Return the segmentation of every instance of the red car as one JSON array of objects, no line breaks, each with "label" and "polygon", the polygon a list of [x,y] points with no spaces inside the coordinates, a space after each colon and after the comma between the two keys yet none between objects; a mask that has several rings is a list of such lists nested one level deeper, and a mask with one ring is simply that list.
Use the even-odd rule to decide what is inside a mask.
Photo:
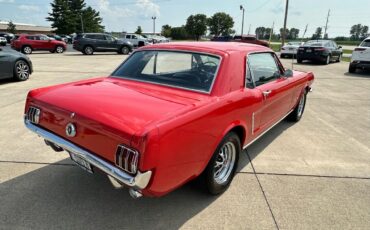
[{"label": "red car", "polygon": [[203,42],[197,43],[164,43],[140,48],[131,55],[108,77],[97,78],[32,90],[28,95],[25,107],[25,123],[28,128],[45,139],[45,143],[57,151],[66,150],[70,155],[71,159],[88,172],[100,170],[106,173],[115,187],[128,186],[132,197],[149,196],[161,196],[168,193],[200,175],[206,189],[212,194],[219,194],[226,190],[233,178],[241,151],[286,117],[290,120],[297,121],[301,119],[306,102],[306,94],[310,91],[314,78],[313,74],[285,69],[271,49],[264,47],[230,42],[224,43]]},{"label": "red car", "polygon": [[253,44],[260,45],[267,47],[269,47],[269,46],[268,42],[261,40],[257,39],[256,36],[252,35],[245,35],[239,36],[241,35],[235,35],[232,41],[238,42],[247,43]]},{"label": "red car", "polygon": [[30,54],[35,50],[45,50],[49,51],[53,53],[62,53],[66,50],[67,46],[65,42],[52,39],[45,35],[38,35],[22,34],[20,35],[16,35],[14,39],[12,40],[11,45],[12,48],[25,54]]}]

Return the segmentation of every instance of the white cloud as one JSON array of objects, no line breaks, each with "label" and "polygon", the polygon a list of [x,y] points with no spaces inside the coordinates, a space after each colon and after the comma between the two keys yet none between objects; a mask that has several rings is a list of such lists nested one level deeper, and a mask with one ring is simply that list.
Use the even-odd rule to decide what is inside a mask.
[{"label": "white cloud", "polygon": [[33,5],[20,5],[17,7],[21,10],[28,11],[39,12],[40,10],[41,9],[37,6]]},{"label": "white cloud", "polygon": [[14,0],[0,0],[0,3],[14,3]]},{"label": "white cloud", "polygon": [[136,3],[137,1],[136,5],[139,9],[140,14],[141,14],[146,17],[156,16],[160,16],[160,9],[159,5],[155,4],[152,0],[137,0]]}]

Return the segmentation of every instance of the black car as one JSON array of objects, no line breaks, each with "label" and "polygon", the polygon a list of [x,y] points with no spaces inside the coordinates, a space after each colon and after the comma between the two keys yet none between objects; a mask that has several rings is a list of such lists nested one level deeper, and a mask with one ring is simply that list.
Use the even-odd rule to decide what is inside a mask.
[{"label": "black car", "polygon": [[129,54],[133,49],[133,45],[129,42],[122,40],[116,38],[108,34],[98,33],[86,33],[77,35],[73,43],[73,48],[76,50],[81,52],[86,55],[91,55],[95,52],[110,52],[114,51],[120,54]]},{"label": "black car", "polygon": [[341,61],[342,53],[342,47],[337,45],[334,41],[328,40],[311,40],[309,41],[308,41],[298,48],[297,57],[297,62],[300,63],[305,60],[308,60],[320,62],[324,64],[328,64],[333,61],[339,62]]},{"label": "black car", "polygon": [[18,81],[24,81],[28,79],[33,70],[32,63],[30,59],[25,55],[21,53],[11,50],[6,50],[2,48],[0,48],[0,79],[13,78]]}]

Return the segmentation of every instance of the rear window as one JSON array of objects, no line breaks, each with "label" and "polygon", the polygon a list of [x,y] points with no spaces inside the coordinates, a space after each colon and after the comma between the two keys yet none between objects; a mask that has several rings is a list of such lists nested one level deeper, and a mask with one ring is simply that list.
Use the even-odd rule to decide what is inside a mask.
[{"label": "rear window", "polygon": [[307,46],[320,47],[327,46],[329,45],[328,42],[324,42],[312,41],[308,41],[305,43],[303,44]]},{"label": "rear window", "polygon": [[187,52],[171,51],[140,51],[135,53],[115,71],[112,75],[118,77],[140,81],[148,82],[158,84],[204,92],[210,92],[217,73],[218,68],[220,64],[220,58],[216,56],[205,54]]},{"label": "rear window", "polygon": [[368,40],[364,40],[360,45],[362,47],[370,47],[370,39],[366,39]]}]

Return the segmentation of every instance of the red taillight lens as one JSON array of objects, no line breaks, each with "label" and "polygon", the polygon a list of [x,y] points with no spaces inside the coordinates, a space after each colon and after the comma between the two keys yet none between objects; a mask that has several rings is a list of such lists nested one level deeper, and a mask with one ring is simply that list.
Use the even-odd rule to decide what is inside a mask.
[{"label": "red taillight lens", "polygon": [[137,151],[122,145],[118,145],[117,149],[116,154],[115,162],[117,166],[126,171],[130,173],[135,174],[137,171],[137,169],[139,154]]},{"label": "red taillight lens", "polygon": [[316,51],[326,51],[326,48],[320,47],[318,48],[313,49]]},{"label": "red taillight lens", "polygon": [[367,49],[365,48],[355,48],[354,51],[365,51]]}]

